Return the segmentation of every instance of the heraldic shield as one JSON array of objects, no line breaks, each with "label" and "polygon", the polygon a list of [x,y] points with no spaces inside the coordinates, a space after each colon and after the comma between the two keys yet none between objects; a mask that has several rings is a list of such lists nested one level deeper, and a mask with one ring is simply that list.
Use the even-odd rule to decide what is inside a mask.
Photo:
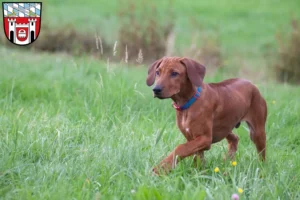
[{"label": "heraldic shield", "polygon": [[21,3],[15,2],[2,2],[3,16],[3,21],[4,31],[7,39],[11,42],[17,45],[27,45],[33,43],[38,37],[40,30],[41,26],[42,4],[40,1],[35,3],[31,2],[26,2]]}]

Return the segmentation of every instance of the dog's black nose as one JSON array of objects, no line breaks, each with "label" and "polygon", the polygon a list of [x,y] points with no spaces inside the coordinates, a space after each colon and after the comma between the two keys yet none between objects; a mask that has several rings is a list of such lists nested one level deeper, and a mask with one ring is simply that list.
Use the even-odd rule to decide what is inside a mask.
[{"label": "dog's black nose", "polygon": [[161,93],[162,89],[161,86],[157,85],[153,88],[153,92],[156,94],[157,94]]}]

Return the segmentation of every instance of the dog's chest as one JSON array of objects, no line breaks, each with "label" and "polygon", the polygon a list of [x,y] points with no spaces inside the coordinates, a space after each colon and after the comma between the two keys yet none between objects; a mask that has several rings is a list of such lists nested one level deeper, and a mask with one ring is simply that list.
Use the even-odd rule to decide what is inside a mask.
[{"label": "dog's chest", "polygon": [[191,125],[191,121],[190,123],[189,117],[181,114],[182,115],[177,115],[177,120],[176,118],[177,126],[182,133],[188,141],[193,139],[193,133],[192,135],[193,129]]}]

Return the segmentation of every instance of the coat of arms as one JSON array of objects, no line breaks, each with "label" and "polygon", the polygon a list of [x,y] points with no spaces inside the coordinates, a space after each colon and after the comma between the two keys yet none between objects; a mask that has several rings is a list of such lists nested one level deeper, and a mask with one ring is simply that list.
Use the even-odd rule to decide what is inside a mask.
[{"label": "coat of arms", "polygon": [[40,2],[29,2],[24,3],[8,2],[2,2],[3,12],[3,19],[4,31],[6,36],[9,41],[15,44],[20,45],[27,45],[34,42],[38,37],[40,30],[41,25],[42,3]]}]

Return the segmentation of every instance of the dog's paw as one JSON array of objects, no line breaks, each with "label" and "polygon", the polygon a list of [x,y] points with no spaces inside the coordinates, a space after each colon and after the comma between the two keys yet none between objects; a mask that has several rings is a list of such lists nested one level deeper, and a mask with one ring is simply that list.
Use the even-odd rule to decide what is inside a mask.
[{"label": "dog's paw", "polygon": [[171,170],[172,169],[172,165],[168,163],[162,162],[160,164],[152,169],[152,173],[156,175],[164,175],[168,174]]},{"label": "dog's paw", "polygon": [[158,175],[160,175],[158,167],[154,167],[152,170],[152,175],[160,176]]},{"label": "dog's paw", "polygon": [[170,170],[164,167],[161,166],[157,166],[153,168],[152,171],[153,174],[158,176],[162,175],[166,175]]}]

